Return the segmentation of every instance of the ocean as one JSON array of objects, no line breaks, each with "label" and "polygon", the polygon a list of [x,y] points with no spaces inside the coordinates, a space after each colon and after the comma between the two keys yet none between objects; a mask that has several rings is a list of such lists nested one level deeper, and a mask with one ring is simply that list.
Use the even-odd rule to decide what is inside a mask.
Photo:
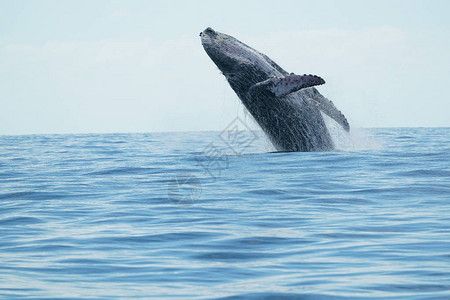
[{"label": "ocean", "polygon": [[338,150],[330,152],[274,152],[261,132],[245,130],[245,121],[236,118],[224,131],[212,132],[0,136],[0,298],[9,299],[358,299],[450,299],[450,128],[389,128],[356,130],[353,136],[335,136]]}]

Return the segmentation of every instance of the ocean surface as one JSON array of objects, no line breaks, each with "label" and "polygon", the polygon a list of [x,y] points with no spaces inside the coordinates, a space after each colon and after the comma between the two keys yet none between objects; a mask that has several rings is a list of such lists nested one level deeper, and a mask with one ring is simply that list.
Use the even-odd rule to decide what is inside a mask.
[{"label": "ocean surface", "polygon": [[9,299],[152,299],[450,299],[450,128],[395,128],[356,130],[351,137],[335,136],[339,150],[331,152],[299,153],[275,153],[260,132],[246,131],[244,121],[236,120],[221,132],[0,136],[0,298]]}]

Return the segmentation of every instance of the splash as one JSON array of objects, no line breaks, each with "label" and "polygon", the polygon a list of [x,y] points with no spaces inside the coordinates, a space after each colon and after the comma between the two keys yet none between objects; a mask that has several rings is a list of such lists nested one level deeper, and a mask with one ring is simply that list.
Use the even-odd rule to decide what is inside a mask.
[{"label": "splash", "polygon": [[251,128],[253,133],[257,135],[258,138],[256,139],[254,147],[248,149],[246,154],[253,153],[261,153],[276,152],[277,150],[259,125],[254,118],[248,111],[245,107],[243,107],[244,119],[247,125]]},{"label": "splash", "polygon": [[[322,112],[320,112],[329,131],[335,146],[335,150],[348,152],[355,151],[382,150],[383,146],[382,142],[366,129],[352,126],[349,132],[345,131],[341,125],[327,115]],[[258,136],[258,137],[252,146],[245,149],[244,154],[264,153],[273,152],[277,152],[276,148],[269,139],[250,113],[242,105],[242,118],[251,131]]]},{"label": "splash", "polygon": [[322,113],[325,123],[329,131],[337,151],[352,151],[375,150],[380,150],[383,148],[381,142],[375,139],[370,132],[362,128],[353,128],[348,132],[343,129],[338,123],[323,113]]}]

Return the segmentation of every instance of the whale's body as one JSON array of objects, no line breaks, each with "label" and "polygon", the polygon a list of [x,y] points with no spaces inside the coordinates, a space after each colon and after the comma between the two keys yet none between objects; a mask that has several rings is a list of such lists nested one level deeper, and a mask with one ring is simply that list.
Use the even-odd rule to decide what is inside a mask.
[{"label": "whale's body", "polygon": [[331,150],[335,147],[321,112],[329,116],[342,126],[345,130],[349,131],[349,125],[344,115],[327,99],[318,92],[313,86],[326,83],[320,77],[312,75],[297,75],[287,72],[265,55],[230,36],[208,28],[200,34],[203,46],[208,55],[219,68],[246,108],[266,134],[278,151],[322,151]]}]

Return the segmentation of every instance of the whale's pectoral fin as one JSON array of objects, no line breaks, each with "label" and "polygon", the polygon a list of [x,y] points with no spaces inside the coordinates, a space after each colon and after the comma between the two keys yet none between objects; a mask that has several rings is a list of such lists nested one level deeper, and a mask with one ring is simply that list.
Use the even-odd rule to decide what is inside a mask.
[{"label": "whale's pectoral fin", "polygon": [[329,100],[318,93],[316,89],[313,89],[314,97],[311,97],[311,102],[321,111],[328,116],[333,119],[339,124],[347,131],[349,131],[350,127],[348,122],[346,118],[335,106],[332,101]]},{"label": "whale's pectoral fin", "polygon": [[297,91],[301,89],[318,85],[324,84],[325,82],[321,77],[314,75],[298,75],[292,74],[280,78],[276,77],[268,79],[262,82],[260,82],[251,87],[249,91],[252,95],[258,92],[266,91],[270,92],[277,97],[284,96]]}]

